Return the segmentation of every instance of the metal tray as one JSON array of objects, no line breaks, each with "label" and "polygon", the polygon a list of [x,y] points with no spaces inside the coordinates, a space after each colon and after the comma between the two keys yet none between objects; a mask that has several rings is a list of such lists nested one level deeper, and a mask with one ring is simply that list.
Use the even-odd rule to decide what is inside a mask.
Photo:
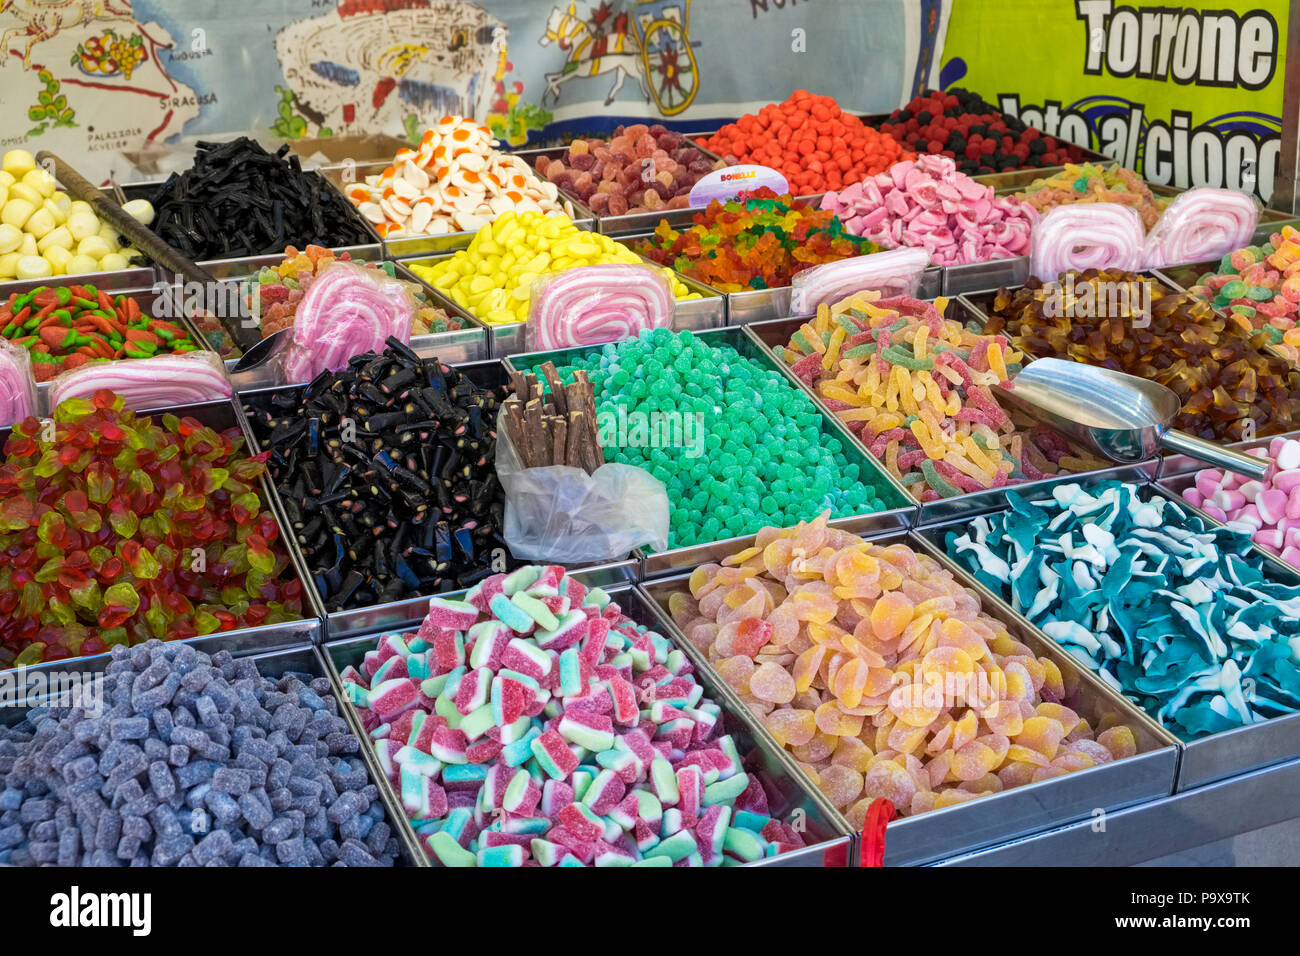
[{"label": "metal tray", "polygon": [[[697,668],[698,679],[723,712],[724,730],[732,735],[747,771],[757,775],[768,797],[772,815],[781,819],[800,819],[809,847],[744,865],[748,866],[846,866],[852,841],[851,830],[833,816],[833,811],[817,791],[809,786],[789,757],[757,727],[745,707],[738,708],[712,672]],[[631,583],[611,583],[605,570],[575,571],[572,576],[590,586],[602,587],[631,619],[656,629],[690,656],[697,652],[672,629],[665,629],[657,609]],[[373,649],[381,633],[417,628],[422,619],[422,615],[349,637],[329,640],[323,649],[340,701],[347,702],[341,690],[341,671],[349,665],[358,667],[366,651]],[[387,778],[380,773],[375,776],[382,790],[387,790],[386,803],[391,799],[406,834],[419,846],[419,842]],[[438,866],[421,852],[425,865]],[[347,707],[353,719],[359,721],[353,707]],[[463,597],[463,591],[446,596]]]},{"label": "metal tray", "polygon": [[[677,301],[674,312],[674,329],[699,331],[721,327],[726,324],[726,303],[723,295],[700,283],[678,274],[677,278],[692,291],[701,294],[701,299]],[[490,353],[493,358],[502,358],[527,352],[526,322],[494,324],[481,323],[486,328]],[[449,252],[420,260],[407,260],[400,264],[408,267],[413,265],[432,266],[454,254]],[[467,311],[456,305],[460,313],[468,315]],[[439,293],[444,300],[451,301],[444,294]],[[620,241],[632,238],[624,236]]]},{"label": "metal tray", "polygon": [[[1121,480],[1139,480],[1156,475],[1160,459],[1138,465],[1126,465],[1091,473],[1068,473],[994,489],[964,494],[932,502],[919,502],[905,486],[893,479],[857,435],[847,429],[812,388],[795,376],[788,365],[774,354],[774,347],[785,347],[792,335],[807,319],[794,318],[754,323],[744,329],[813,401],[823,413],[838,424],[858,451],[867,457],[899,488],[918,511],[916,523],[921,525],[944,521],[957,516],[971,516],[1002,508],[1009,490],[1021,494],[1046,492],[1056,485],[1076,481],[1084,474],[1102,474]],[[964,323],[973,316],[963,299],[951,301],[946,316]]]},{"label": "metal tray", "polygon": [[[330,683],[330,693],[338,703],[338,715],[345,719],[350,731],[359,739],[359,753],[371,782],[375,783],[385,811],[385,820],[398,840],[398,855],[396,864],[400,866],[422,866],[423,856],[408,829],[403,827],[404,816],[399,803],[395,805],[368,741],[368,736],[361,727],[354,711],[341,692],[325,658],[314,645],[296,642],[272,649],[244,643],[226,641],[218,634],[196,639],[189,642],[196,650],[210,655],[225,650],[237,659],[250,658],[257,662],[259,671],[264,677],[275,679],[288,673],[327,678]],[[109,654],[57,663],[66,665],[59,669],[65,673],[90,674],[102,672],[109,664]],[[8,726],[18,723],[26,716],[26,708],[14,704],[0,709],[0,724]]]},{"label": "metal tray", "polygon": [[[164,293],[166,286],[162,280],[150,279],[151,285],[140,287],[124,287],[112,288],[96,283],[85,278],[57,276],[40,283],[51,288],[59,288],[85,284],[89,282],[112,296],[126,295],[136,300],[142,314],[153,316],[154,304]],[[198,330],[188,315],[164,317],[166,321],[182,327],[199,347],[198,351],[212,351],[207,344],[207,339]],[[48,407],[51,381],[37,382],[37,412],[42,415],[52,414],[53,409]],[[136,359],[117,359],[113,362],[130,362]],[[149,411],[153,409],[135,409],[140,412]]]},{"label": "metal tray", "polygon": [[[859,532],[902,530],[913,524],[917,508],[900,485],[866,453],[842,424],[815,401],[814,406],[822,413],[821,432],[839,439],[846,459],[858,465],[861,475],[870,475],[888,505],[891,491],[894,506],[885,511],[836,519],[835,525]],[[710,555],[731,553],[733,546],[753,538],[753,534],[714,542],[670,549],[662,552],[643,552],[644,577],[649,578],[696,566],[710,559]],[[730,346],[746,357],[781,371],[792,388],[802,388],[786,367],[743,329],[729,327],[696,334],[712,346]],[[521,354],[505,361],[511,370],[525,371],[550,360],[561,366],[576,357],[600,351],[602,345],[556,351]]]},{"label": "metal tray", "polygon": [[[414,348],[425,347],[433,348],[438,357],[450,362],[475,361],[488,358],[487,334],[484,325],[397,261],[386,260],[379,244],[346,247],[334,250],[336,255],[348,254],[352,261],[361,262],[392,261],[397,277],[420,287],[432,305],[440,308],[459,319],[464,327],[458,330],[412,336],[410,343]],[[235,282],[254,276],[263,268],[279,266],[285,257],[281,254],[254,257],[219,260],[200,264],[219,280]],[[255,382],[269,384],[286,384],[277,361],[273,361],[235,377],[237,382]],[[238,359],[238,354],[224,359],[227,368],[232,374]],[[172,282],[177,278],[174,274],[167,273]]]},{"label": "metal tray", "polygon": [[[470,245],[475,232],[460,232],[444,234],[394,238],[380,238],[370,223],[366,221],[377,240],[382,243],[388,256],[395,259],[432,255],[460,249]],[[368,176],[382,174],[393,162],[383,161],[322,167],[319,171],[349,206],[355,209],[345,192],[348,185],[363,183]],[[595,228],[595,215],[577,200],[567,194],[560,197],[572,206],[574,214],[570,217],[579,229],[590,231]],[[358,212],[357,218],[365,221]]]},{"label": "metal tray", "polygon": [[[1268,719],[1262,723],[1218,733],[1183,744],[1184,750],[1180,768],[1178,790],[1185,790],[1241,773],[1300,757],[1300,712]],[[1195,483],[1195,472],[1186,472],[1161,478],[1155,485],[1155,491],[1176,501],[1181,507],[1198,515],[1210,526],[1219,526],[1224,524],[1182,498],[1181,491]],[[1270,579],[1291,586],[1300,585],[1300,571],[1256,544],[1251,550],[1264,557]],[[1267,446],[1268,439],[1253,443],[1252,447]]]},{"label": "metal tray", "polygon": [[[128,200],[137,198],[148,199],[166,182],[166,177],[162,179],[144,180],[120,185]],[[368,238],[367,242],[360,245],[379,245],[381,240],[369,222],[359,215],[346,197],[339,193],[339,200],[350,214],[355,223],[360,224]],[[337,188],[325,175],[323,169],[303,166],[303,173],[319,173],[327,184],[337,192]],[[357,247],[344,246],[331,242],[321,243],[335,249],[353,248]],[[306,239],[296,244],[304,247],[311,239]],[[218,259],[206,259],[202,261],[213,263],[223,261]],[[274,256],[279,253],[267,253]]]},{"label": "metal tray", "polygon": [[[21,280],[17,279],[0,280],[0,302],[7,300],[13,293],[22,294],[41,286],[69,282],[73,284],[90,284],[107,291],[152,286],[159,272],[154,264],[131,266],[125,269],[67,275],[59,275],[38,279]],[[104,197],[115,203],[115,199],[111,188],[101,186],[100,191]],[[67,192],[61,184],[58,189]]]},{"label": "metal tray", "polygon": [[[1300,712],[1268,720],[1262,723],[1213,734],[1188,741],[1161,727],[1161,732],[1178,743],[1180,754],[1176,791],[1180,792],[1300,756]],[[1210,526],[1221,524],[1182,499],[1168,484],[1147,482],[1139,485],[1139,492],[1144,501],[1158,495],[1175,500],[1183,509],[1200,514]],[[946,554],[944,534],[964,522],[961,518],[948,524],[918,529],[913,533],[933,552]],[[1253,551],[1264,558],[1271,578],[1290,585],[1300,584],[1300,573],[1261,549],[1252,547]],[[990,595],[992,591],[976,581],[975,588],[983,595]],[[1086,489],[1102,479],[1095,477],[1079,483]],[[1158,726],[1157,722],[1144,712],[1149,725]],[[1042,639],[1055,643],[1044,634]],[[1129,703],[1136,710],[1138,705]]]},{"label": "metal tray", "polygon": [[[284,532],[287,525],[276,505],[276,499],[264,475],[259,480],[259,494],[264,506],[269,508],[281,530],[281,540],[285,542],[290,562],[284,577],[296,576],[302,585],[304,596],[303,617],[298,620],[218,632],[184,640],[206,651],[223,648],[265,651],[318,641],[322,634],[322,617],[316,614],[310,596],[314,589],[310,587],[310,577]],[[230,400],[200,404],[168,407],[165,412],[181,418],[189,416],[220,431],[233,427],[241,428],[250,455],[256,453],[250,432],[240,410]],[[73,661],[94,671],[106,666],[110,653],[45,662],[26,666],[26,672],[60,670]],[[0,428],[0,448],[8,439],[12,428]],[[141,417],[157,418],[163,410],[143,413]]]},{"label": "metal tray", "polygon": [[[970,802],[891,822],[886,829],[885,866],[920,865],[1094,816],[1097,810],[1111,811],[1168,795],[1173,789],[1177,759],[1176,741],[1135,707],[1080,666],[1070,656],[999,601],[992,598],[961,570],[941,555],[931,554],[964,585],[980,594],[984,612],[1002,622],[1014,637],[1059,666],[1067,688],[1066,703],[1097,727],[1107,714],[1112,723],[1124,723],[1133,728],[1139,746],[1137,756],[1012,789]],[[661,625],[691,658],[699,674],[707,673],[722,687],[732,706],[748,711],[733,690],[725,685],[702,653],[683,636],[667,612],[668,595],[685,588],[689,574],[645,583],[640,588],[659,610]],[[917,535],[895,533],[871,539],[880,546],[903,542],[919,552],[932,552]],[[751,714],[760,734],[774,747],[784,750]],[[846,829],[850,827],[839,811],[832,811]],[[806,787],[815,788],[795,764]]]},{"label": "metal tray", "polygon": [[[324,622],[323,632],[333,636],[346,635],[391,619],[398,620],[408,607],[417,607],[422,601],[426,612],[430,596],[407,599],[389,604],[328,612],[312,580],[311,572],[294,535],[288,534],[284,537],[295,563],[301,570],[305,590],[310,598],[314,613]],[[508,384],[508,377],[503,364],[495,359],[476,362],[454,364],[455,368],[465,374],[479,387],[493,388]],[[256,407],[264,407],[274,395],[280,392],[305,388],[305,383],[292,385],[249,382],[238,391],[240,400]],[[270,488],[278,520],[283,528],[290,528],[279,489],[265,475],[265,483]],[[240,403],[238,407],[252,453],[259,453],[261,449]],[[415,351],[423,357],[440,357],[429,345],[415,347]]]}]

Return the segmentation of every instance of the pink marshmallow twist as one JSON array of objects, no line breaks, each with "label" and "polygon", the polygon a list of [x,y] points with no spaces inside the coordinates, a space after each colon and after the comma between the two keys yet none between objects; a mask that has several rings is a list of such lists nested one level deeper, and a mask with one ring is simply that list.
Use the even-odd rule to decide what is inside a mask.
[{"label": "pink marshmallow twist", "polygon": [[70,398],[89,397],[102,388],[122,395],[127,407],[137,411],[227,399],[232,396],[232,385],[218,356],[214,352],[201,351],[182,355],[164,355],[147,358],[91,363],[60,374],[51,382],[49,398],[52,407]]},{"label": "pink marshmallow twist", "polygon": [[675,300],[670,286],[658,270],[650,266],[613,264],[599,264],[571,269],[546,278],[534,292],[526,334],[531,349],[540,351],[613,342],[637,336],[641,331],[673,327]]},{"label": "pink marshmallow twist", "polygon": [[1257,222],[1259,210],[1254,199],[1247,194],[1227,189],[1204,187],[1191,189],[1178,196],[1163,213],[1146,237],[1143,252],[1144,268],[1157,268],[1174,264],[1197,262],[1215,259],[1249,245]]},{"label": "pink marshmallow twist", "polygon": [[291,341],[282,360],[283,372],[290,383],[308,382],[322,371],[342,369],[351,357],[370,351],[383,351],[388,336],[394,336],[404,343],[409,342],[416,306],[404,283],[389,278],[377,270],[367,269],[348,263],[337,262],[314,280],[300,302],[295,315]]},{"label": "pink marshmallow twist", "polygon": [[37,389],[33,378],[30,358],[25,350],[12,346],[6,341],[0,341],[0,427],[5,427],[34,413],[33,398]]},{"label": "pink marshmallow twist", "polygon": [[793,277],[790,314],[794,316],[814,315],[821,303],[832,304],[863,291],[877,291],[888,297],[898,295],[915,295],[922,272],[930,265],[930,254],[924,249],[906,248],[845,259],[816,266],[800,272]]},{"label": "pink marshmallow twist", "polygon": [[1073,203],[1055,207],[1042,217],[1033,230],[1030,248],[1030,273],[1047,282],[1069,271],[1080,272],[1090,269],[1115,269],[1132,272],[1141,268],[1144,233],[1140,215],[1132,207],[1111,203]]}]

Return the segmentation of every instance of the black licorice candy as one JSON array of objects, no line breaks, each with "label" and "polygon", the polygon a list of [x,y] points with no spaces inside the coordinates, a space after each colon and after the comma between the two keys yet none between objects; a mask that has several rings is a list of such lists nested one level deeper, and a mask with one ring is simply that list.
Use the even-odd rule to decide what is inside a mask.
[{"label": "black licorice candy", "polygon": [[394,338],[383,353],[356,356],[339,372],[322,374],[287,401],[283,392],[259,404],[245,407],[258,441],[271,452],[269,470],[284,503],[290,526],[328,610],[350,609],[468,587],[492,573],[494,554],[508,555],[503,538],[504,496],[495,472],[496,418],[507,388],[483,391],[450,366],[417,356]]},{"label": "black licorice candy", "polygon": [[289,156],[287,143],[272,155],[247,136],[224,143],[198,142],[194,165],[183,173],[173,173],[149,198],[157,213],[151,227],[159,236],[192,259],[200,260],[282,253],[286,246],[316,244],[332,248],[374,241],[353,207],[316,172],[302,170],[296,157]]}]

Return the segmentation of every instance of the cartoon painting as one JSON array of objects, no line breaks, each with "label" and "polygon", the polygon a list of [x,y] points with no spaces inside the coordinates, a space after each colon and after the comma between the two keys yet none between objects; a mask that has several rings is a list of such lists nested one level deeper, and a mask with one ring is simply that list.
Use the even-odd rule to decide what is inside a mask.
[{"label": "cartoon painting", "polygon": [[484,121],[501,96],[499,67],[506,57],[506,26],[476,4],[459,0],[341,0],[337,8],[321,16],[293,21],[276,35],[275,48],[293,105],[311,131],[329,130],[335,133],[397,132],[407,128],[422,130],[446,114],[460,114]]},{"label": "cartoon painting", "polygon": [[566,9],[553,8],[539,43],[544,48],[552,44],[567,55],[562,70],[545,75],[547,86],[541,101],[559,101],[562,86],[576,79],[587,79],[613,73],[613,81],[604,99],[604,106],[611,106],[629,77],[634,77],[647,104],[653,100],[659,112],[667,117],[685,111],[698,93],[698,68],[692,48],[701,44],[689,40],[689,0],[636,0],[627,11],[618,12],[605,0],[598,6],[590,9],[585,17],[578,14],[576,2],[570,2]]},{"label": "cartoon painting", "polygon": [[[57,148],[65,141],[90,154],[116,154],[137,149],[180,132],[186,122],[198,115],[202,97],[170,76],[162,58],[175,47],[172,37],[158,23],[137,23],[130,0],[0,0],[0,84],[6,103],[23,104],[30,124],[18,141],[42,137],[41,144]],[[94,166],[93,158],[82,165]]]}]

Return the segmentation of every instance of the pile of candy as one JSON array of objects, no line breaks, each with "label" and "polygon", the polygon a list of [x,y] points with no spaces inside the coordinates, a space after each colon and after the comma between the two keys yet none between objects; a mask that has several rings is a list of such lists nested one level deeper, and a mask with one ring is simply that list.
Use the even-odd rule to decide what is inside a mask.
[{"label": "pile of candy", "polygon": [[720,866],[756,861],[804,845],[794,828],[768,817],[767,793],[745,766],[715,701],[706,697],[685,654],[660,635],[632,622],[600,589],[588,589],[558,566],[528,566],[484,580],[460,600],[435,599],[418,632],[383,635],[357,668],[343,670],[343,685],[429,856],[445,866]]},{"label": "pile of candy", "polygon": [[683,136],[660,125],[636,125],[615,127],[611,139],[577,138],[560,158],[537,157],[535,169],[557,187],[577,197],[598,215],[618,216],[626,214],[688,207],[690,190],[701,178],[723,163],[709,159]]},{"label": "pile of candy", "polygon": [[1248,530],[1211,526],[1161,496],[1144,503],[1139,486],[1107,481],[1087,492],[1075,484],[1057,485],[1048,499],[1027,501],[1010,491],[1010,511],[972,519],[969,530],[946,534],[947,552],[1112,686],[1129,696],[1167,727],[1187,739],[1231,729],[1297,710],[1300,693],[1300,657],[1294,649],[1300,639],[1300,588],[1270,582],[1264,557],[1252,552]]},{"label": "pile of candy", "polygon": [[0,862],[8,865],[111,866],[392,866],[399,848],[374,785],[357,755],[359,742],[340,715],[327,678],[288,673],[274,678],[262,675],[253,659],[235,660],[224,650],[210,656],[189,646],[152,641],[129,650],[117,646],[104,674],[101,700],[70,697],[27,711],[21,724],[0,728]]},{"label": "pile of candy", "polygon": [[520,157],[498,151],[490,130],[460,116],[443,116],[436,126],[425,131],[417,149],[403,148],[396,153],[392,164],[381,173],[344,189],[348,198],[384,239],[476,231],[505,211],[574,214],[571,206],[560,198],[555,183],[542,181]]},{"label": "pile of candy", "polygon": [[947,157],[926,155],[912,162],[898,162],[884,172],[836,192],[828,192],[822,199],[821,208],[833,211],[851,233],[865,237],[887,248],[906,246],[926,248],[936,265],[956,265],[1026,255],[1031,231],[1038,218],[1032,209],[1013,199],[995,197],[992,189],[957,171],[955,162]]},{"label": "pile of candy", "polygon": [[112,295],[90,284],[54,287],[40,286],[27,293],[13,293],[0,309],[0,335],[30,352],[36,382],[49,381],[61,372],[99,361],[146,358],[159,354],[189,352],[199,348],[183,327],[144,312],[135,298],[127,295]]},{"label": "pile of candy", "polygon": [[1013,169],[1047,167],[1081,160],[1082,153],[1079,147],[1047,135],[1015,118],[1007,116],[976,94],[959,87],[917,97],[880,124],[880,129],[902,143],[905,148],[918,153],[941,154],[957,160],[959,170],[969,175],[989,174]]},{"label": "pile of candy", "polygon": [[[88,203],[72,199],[57,188],[57,183],[46,169],[37,167],[33,155],[25,150],[17,149],[6,152],[0,162],[0,280],[17,279],[24,280],[125,269],[142,255],[134,247],[120,247],[120,237],[112,226],[101,222]],[[125,211],[148,224],[154,212],[148,203],[137,201],[125,204]]]},{"label": "pile of candy", "polygon": [[885,298],[868,291],[819,309],[816,318],[795,332],[788,347],[777,352],[884,465],[919,500],[928,501],[1045,477],[1063,471],[1084,471],[1107,467],[1103,462],[1076,455],[1060,436],[1040,426],[1021,431],[997,401],[995,389],[1020,370],[1022,357],[1000,336],[976,335],[942,316],[948,301],[942,298],[932,304],[904,296]]},{"label": "pile of candy", "polygon": [[1263,481],[1247,480],[1234,473],[1207,469],[1196,473],[1194,485],[1185,489],[1182,494],[1187,501],[1216,519],[1249,531],[1253,543],[1300,569],[1300,440],[1274,438],[1268,446],[1251,452],[1270,461],[1269,473]]},{"label": "pile of candy", "polygon": [[[479,319],[491,325],[528,321],[534,281],[579,266],[601,264],[641,265],[644,261],[626,246],[603,235],[578,229],[566,215],[546,216],[539,212],[505,213],[477,232],[469,247],[431,265],[411,263],[412,271]],[[664,273],[676,299],[700,298],[673,275]]]},{"label": "pile of candy", "polygon": [[492,550],[501,545],[503,501],[494,466],[498,391],[480,390],[459,372],[434,358],[422,359],[400,342],[392,339],[383,353],[355,355],[341,372],[324,372],[302,390],[278,390],[266,401],[244,405],[258,443],[268,450],[270,472],[295,537],[327,610],[367,606],[469,586],[491,573]]},{"label": "pile of candy", "polygon": [[291,244],[302,246],[312,243],[335,248],[372,242],[371,235],[347,201],[317,172],[302,170],[298,156],[290,155],[287,143],[271,154],[246,136],[222,144],[198,142],[194,165],[183,173],[173,174],[149,197],[157,212],[152,228],[163,240],[196,261],[275,254]]},{"label": "pile of candy", "polygon": [[718,290],[728,292],[789,286],[794,274],[815,265],[879,251],[879,245],[853,235],[834,214],[794,200],[791,195],[779,196],[765,187],[742,198],[725,203],[713,202],[695,217],[694,225],[680,233],[661,221],[653,236],[634,243],[632,247],[654,261]]},{"label": "pile of candy", "polygon": [[798,89],[786,102],[765,106],[756,114],[747,114],[709,137],[700,138],[699,145],[733,162],[762,165],[781,171],[796,195],[809,195],[837,189],[884,171],[897,161],[914,158],[915,152],[906,152],[896,138],[866,126],[858,116],[844,112],[832,97],[814,95]]},{"label": "pile of candy", "polygon": [[[315,278],[336,262],[347,262],[381,272],[390,279],[396,279],[395,265],[391,262],[363,262],[352,260],[348,251],[336,256],[334,251],[310,244],[301,252],[291,245],[285,249],[285,261],[274,267],[263,267],[258,274],[246,282],[246,300],[250,313],[260,321],[263,338],[292,325],[299,304]],[[431,305],[423,288],[415,283],[406,283],[409,293],[419,302],[412,325],[412,334],[421,335],[460,329],[460,321],[435,305]]]},{"label": "pile of candy", "polygon": [[1300,372],[1284,359],[1265,350],[1269,341],[1264,333],[1248,336],[1215,312],[1203,298],[1185,293],[1174,294],[1152,279],[1134,273],[1088,270],[1069,282],[1067,275],[1046,283],[1034,278],[1017,290],[1002,289],[995,295],[986,334],[1006,334],[1015,348],[1033,357],[1057,357],[1114,369],[1165,385],[1177,393],[1183,406],[1173,426],[1206,439],[1235,443],[1255,434],[1267,436],[1300,428]]},{"label": "pile of candy", "polygon": [[1104,722],[1095,728],[1070,705],[1062,673],[1055,662],[1014,639],[1000,622],[982,610],[979,599],[930,557],[900,544],[878,546],[826,525],[826,516],[791,529],[764,528],[751,547],[693,571],[687,592],[671,594],[668,609],[691,642],[707,654],[712,665],[854,827],[861,827],[873,800],[885,797],[904,815],[915,815],[1133,755],[1137,744],[1131,728]]},{"label": "pile of candy", "polygon": [[1157,199],[1139,174],[1115,164],[1102,166],[1091,163],[1076,164],[1066,163],[1063,170],[1051,176],[1037,179],[1016,194],[1015,198],[1030,205],[1041,214],[1062,204],[1104,202],[1130,206],[1138,212],[1145,229],[1149,230],[1159,218],[1164,207],[1171,201],[1167,198]]},{"label": "pile of candy", "polygon": [[1296,331],[1297,311],[1300,307],[1300,232],[1288,225],[1262,246],[1248,246],[1223,256],[1216,269],[1199,276],[1188,290],[1208,299],[1245,330],[1264,330],[1278,349],[1294,362],[1300,361],[1300,331]]},{"label": "pile of candy", "polygon": [[616,423],[625,409],[630,423],[640,419],[665,426],[640,438],[629,429],[627,440],[605,448],[606,459],[644,468],[666,486],[671,507],[670,549],[753,533],[768,524],[794,523],[830,508],[835,517],[876,512],[897,505],[883,480],[877,485],[845,458],[840,441],[824,433],[819,409],[776,370],[723,345],[715,346],[687,331],[675,333],[662,329],[616,344],[608,344],[558,371],[569,382],[575,370],[585,370],[594,386],[598,415]]},{"label": "pile of candy", "polygon": [[40,422],[32,417],[16,424],[5,445],[0,481],[0,666],[9,667],[93,654],[154,638],[170,640],[296,619],[301,611],[301,583],[287,571],[290,560],[278,543],[279,527],[257,492],[266,457],[244,458],[239,428],[219,432],[192,419],[165,415],[155,422],[138,418],[114,395],[103,390],[90,399],[72,399],[55,408],[53,435],[47,438]]}]

